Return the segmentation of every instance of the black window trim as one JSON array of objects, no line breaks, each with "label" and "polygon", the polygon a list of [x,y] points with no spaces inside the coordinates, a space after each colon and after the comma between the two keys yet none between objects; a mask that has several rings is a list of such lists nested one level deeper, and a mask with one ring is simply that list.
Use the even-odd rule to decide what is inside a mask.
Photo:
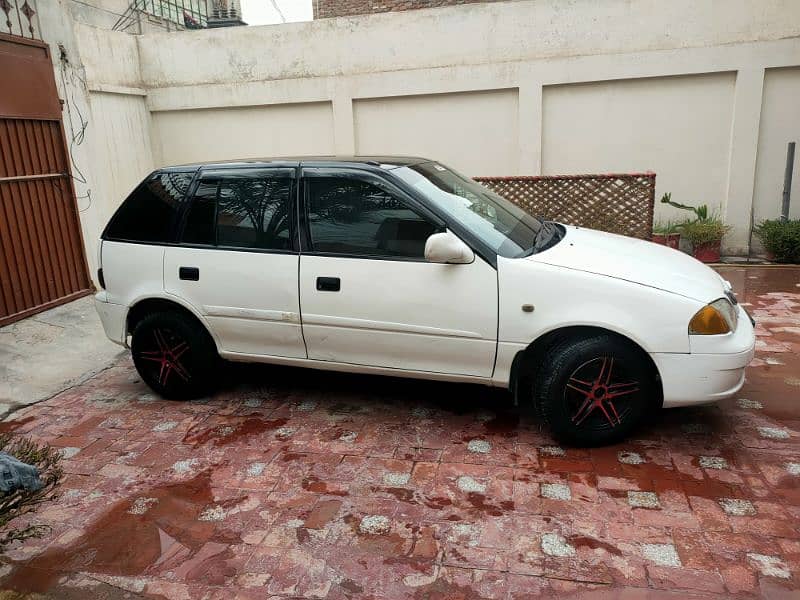
[{"label": "black window trim", "polygon": [[403,262],[427,263],[424,257],[417,258],[392,255],[344,253],[316,251],[312,247],[308,214],[308,191],[309,187],[306,183],[308,179],[327,177],[345,177],[371,183],[378,182],[386,187],[419,216],[435,225],[438,230],[444,231],[447,227],[446,222],[428,208],[415,197],[409,194],[394,181],[385,177],[383,173],[357,167],[331,165],[327,166],[300,166],[301,186],[300,203],[298,210],[301,255],[310,256]]},{"label": "black window trim", "polygon": [[[175,237],[177,241],[174,245],[181,247],[209,250],[244,252],[267,254],[296,255],[300,254],[297,230],[298,226],[296,213],[298,182],[298,170],[296,166],[278,165],[248,165],[244,166],[217,168],[199,168],[190,186],[186,199],[183,203],[183,209]],[[293,247],[289,249],[275,249],[253,248],[238,246],[219,245],[216,223],[217,206],[215,202],[215,222],[214,233],[215,241],[214,245],[182,242],[182,240],[189,211],[193,203],[196,191],[205,176],[229,175],[233,172],[264,171],[285,171],[291,181],[289,194],[290,238]]]}]

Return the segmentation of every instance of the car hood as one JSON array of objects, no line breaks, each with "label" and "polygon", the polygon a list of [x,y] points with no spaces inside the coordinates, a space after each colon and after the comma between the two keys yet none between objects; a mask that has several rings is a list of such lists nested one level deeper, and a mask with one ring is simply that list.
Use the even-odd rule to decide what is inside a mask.
[{"label": "car hood", "polygon": [[709,267],[684,253],[652,242],[573,226],[566,226],[566,236],[556,245],[540,253],[529,256],[527,260],[611,277],[677,294],[706,303],[724,296],[726,285],[721,277]]}]

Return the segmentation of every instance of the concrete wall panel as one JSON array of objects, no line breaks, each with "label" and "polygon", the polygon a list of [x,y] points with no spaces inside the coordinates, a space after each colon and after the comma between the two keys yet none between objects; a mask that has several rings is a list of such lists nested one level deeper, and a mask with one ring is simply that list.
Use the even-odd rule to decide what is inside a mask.
[{"label": "concrete wall panel", "polygon": [[[723,213],[726,197],[735,75],[730,73],[679,77],[651,78],[545,87],[543,95],[542,169],[544,174],[652,171],[657,173],[657,201],[664,192],[671,192],[673,200],[692,205],[707,204]],[[656,218],[687,217],[687,213],[656,204]]]},{"label": "concrete wall panel", "polygon": [[330,154],[334,153],[332,113],[331,103],[326,102],[311,103],[157,112],[153,114],[153,126],[157,164],[161,166],[189,162],[293,155]]},{"label": "concrete wall panel", "polygon": [[790,218],[800,218],[800,68],[784,68],[782,69],[768,69],[765,74],[761,119],[758,144],[758,154],[754,195],[754,213],[755,221],[776,218],[780,215],[781,200],[783,187],[787,145],[791,141],[795,141],[796,145],[790,214]]},{"label": "concrete wall panel", "polygon": [[358,154],[406,154],[434,158],[470,175],[509,175],[518,173],[518,106],[517,89],[479,92],[396,97],[355,100],[353,105],[356,146]]}]

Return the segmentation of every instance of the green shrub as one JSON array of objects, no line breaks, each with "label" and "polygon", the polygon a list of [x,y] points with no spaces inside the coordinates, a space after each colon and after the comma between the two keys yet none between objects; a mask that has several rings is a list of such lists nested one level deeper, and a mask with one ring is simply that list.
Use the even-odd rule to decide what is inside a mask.
[{"label": "green shrub", "polygon": [[665,221],[659,221],[654,224],[653,229],[653,234],[664,235],[668,235],[680,232],[680,224],[675,222],[671,220]]},{"label": "green shrub", "polygon": [[800,219],[784,221],[777,219],[763,221],[754,229],[754,233],[760,240],[768,252],[772,254],[778,263],[800,263]]},{"label": "green shrub", "polygon": [[731,228],[718,219],[712,217],[701,220],[690,221],[685,223],[681,226],[681,231],[682,237],[686,238],[694,247],[712,243],[720,242],[724,236]]},{"label": "green shrub", "polygon": [[27,438],[14,437],[4,433],[0,437],[0,450],[6,452],[20,461],[37,467],[43,487],[35,491],[18,489],[6,494],[0,492],[0,553],[12,542],[44,535],[50,529],[46,526],[26,523],[20,528],[13,527],[13,520],[34,511],[40,505],[57,497],[56,489],[64,475],[60,464],[62,456],[60,451],[45,444],[39,444]]}]

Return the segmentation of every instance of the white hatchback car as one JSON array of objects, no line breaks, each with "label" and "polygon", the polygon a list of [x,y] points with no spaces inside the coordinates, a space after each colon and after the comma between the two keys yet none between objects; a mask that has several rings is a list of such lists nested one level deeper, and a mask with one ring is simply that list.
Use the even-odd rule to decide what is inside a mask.
[{"label": "white hatchback car", "polygon": [[392,157],[247,161],[164,168],[148,176],[121,205],[102,234],[97,308],[109,339],[129,347],[142,379],[165,398],[186,398],[207,393],[220,358],[483,384],[509,388],[517,402],[532,404],[560,440],[591,446],[619,440],[658,408],[708,403],[738,392],[754,350],[753,323],[724,280],[709,268],[682,253],[649,242],[538,220],[475,182],[432,160]]}]

